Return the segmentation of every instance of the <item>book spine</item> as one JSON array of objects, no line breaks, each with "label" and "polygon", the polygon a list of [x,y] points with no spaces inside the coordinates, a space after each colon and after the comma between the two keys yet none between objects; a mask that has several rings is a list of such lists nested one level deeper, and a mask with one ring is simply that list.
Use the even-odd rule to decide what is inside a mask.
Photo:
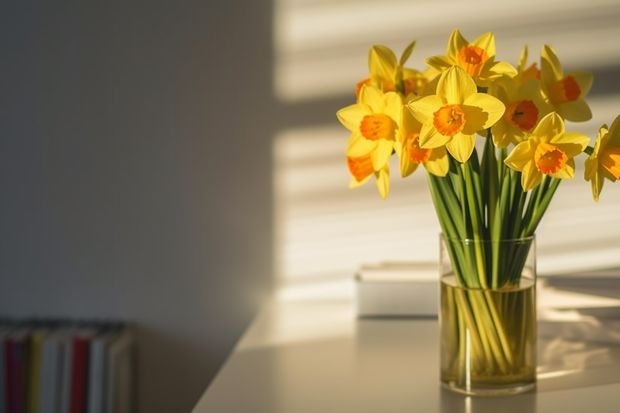
[{"label": "book spine", "polygon": [[103,413],[105,410],[104,400],[106,373],[105,369],[106,357],[106,339],[101,337],[93,340],[90,350],[88,392],[88,408],[87,413]]},{"label": "book spine", "polygon": [[84,413],[86,408],[88,369],[89,347],[89,340],[82,337],[75,337],[72,342],[73,352],[72,357],[71,380],[70,403],[70,413]]},{"label": "book spine", "polygon": [[72,360],[72,349],[71,341],[67,339],[63,341],[62,358],[61,378],[60,383],[60,404],[59,413],[70,413],[71,378]]},{"label": "book spine", "polygon": [[41,365],[41,350],[43,337],[43,333],[39,332],[36,332],[32,334],[30,342],[30,359],[28,367],[28,376],[27,380],[28,384],[28,389],[27,394],[28,400],[27,413],[37,413],[38,409]]},{"label": "book spine", "polygon": [[8,337],[5,346],[7,369],[7,413],[26,413],[27,404],[26,396],[28,351],[26,339]]},{"label": "book spine", "polygon": [[7,382],[6,378],[7,374],[6,358],[5,349],[5,334],[0,331],[0,413],[6,413],[6,407]]}]

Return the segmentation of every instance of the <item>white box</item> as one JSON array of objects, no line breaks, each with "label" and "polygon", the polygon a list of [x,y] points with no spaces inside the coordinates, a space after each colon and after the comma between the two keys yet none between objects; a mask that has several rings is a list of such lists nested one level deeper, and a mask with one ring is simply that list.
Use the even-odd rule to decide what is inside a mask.
[{"label": "white box", "polygon": [[356,310],[358,317],[436,317],[438,313],[439,289],[439,277],[438,264],[434,262],[387,262],[369,265],[363,265],[355,275],[355,298]]}]

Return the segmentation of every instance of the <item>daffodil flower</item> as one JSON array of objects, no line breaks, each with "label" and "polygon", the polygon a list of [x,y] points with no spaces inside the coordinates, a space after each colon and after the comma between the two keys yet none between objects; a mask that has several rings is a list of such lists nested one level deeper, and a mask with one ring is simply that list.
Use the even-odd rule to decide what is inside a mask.
[{"label": "daffodil flower", "polygon": [[375,87],[366,85],[362,89],[357,103],[346,107],[337,112],[338,119],[351,133],[347,145],[346,153],[349,170],[355,179],[356,183],[363,184],[374,172],[381,197],[386,198],[389,188],[388,178],[389,174],[388,163],[397,142],[397,135],[402,116],[402,99],[397,93],[393,92],[384,93]]},{"label": "daffodil flower", "polygon": [[380,195],[384,200],[387,196],[389,191],[389,165],[387,164],[378,171],[375,171],[372,164],[371,157],[367,155],[368,156],[354,157],[347,156],[347,167],[351,175],[351,179],[349,184],[349,188],[356,188],[364,184],[373,176],[376,178],[376,185]]},{"label": "daffodil flower", "polygon": [[375,87],[366,85],[362,89],[357,103],[346,107],[337,112],[337,116],[341,123],[351,132],[346,151],[346,155],[354,158],[370,155],[374,171],[381,170],[387,163],[393,151],[402,114],[402,101],[399,95],[394,92],[384,93]]},{"label": "daffodil flower", "polygon": [[592,114],[590,109],[584,98],[590,90],[593,80],[592,73],[579,71],[564,74],[561,64],[554,50],[549,46],[545,45],[542,50],[541,59],[541,77],[544,93],[549,102],[560,115],[567,120],[578,122],[586,121],[591,119]]},{"label": "daffodil flower", "polygon": [[544,174],[554,178],[569,179],[573,178],[575,170],[574,157],[582,152],[588,144],[590,138],[580,133],[566,133],[563,118],[555,112],[551,112],[542,119],[533,131],[529,139],[518,144],[508,156],[505,161],[506,165],[515,170],[522,172],[521,183],[525,192],[537,186],[541,181]]},{"label": "daffodil flower", "polygon": [[403,120],[399,135],[399,141],[400,145],[395,146],[400,162],[400,172],[402,177],[406,177],[412,174],[421,163],[429,173],[439,176],[444,176],[448,173],[449,167],[449,161],[446,150],[444,146],[432,149],[421,148],[419,142],[420,131],[422,124],[414,118],[407,109],[403,114]]},{"label": "daffodil flower", "polygon": [[407,106],[415,118],[422,123],[419,139],[420,148],[437,148],[445,145],[448,151],[455,159],[462,163],[466,162],[474,150],[476,133],[491,126],[503,115],[505,108],[504,104],[493,96],[483,93],[477,93],[476,85],[471,77],[460,66],[454,66],[442,73],[438,81],[435,95],[426,96],[409,102]]},{"label": "daffodil flower", "polygon": [[483,87],[488,87],[491,81],[503,75],[515,76],[517,72],[513,66],[506,62],[495,61],[495,56],[496,52],[494,35],[489,32],[480,36],[470,43],[464,38],[458,30],[454,30],[451,35],[448,45],[446,56],[435,56],[425,60],[428,65],[442,72],[454,65],[460,66],[472,77],[477,85]]},{"label": "daffodil flower", "polygon": [[396,87],[398,70],[398,64],[396,56],[390,48],[382,45],[375,45],[370,48],[368,59],[368,64],[370,73],[370,77],[359,82],[356,86],[356,96],[359,96],[361,90],[364,85],[374,86],[385,92],[392,91],[396,91]]},{"label": "daffodil flower", "polygon": [[516,78],[503,77],[492,85],[489,89],[489,93],[498,98],[506,107],[505,113],[496,124],[492,126],[491,130],[495,146],[504,148],[511,144],[515,145],[524,140],[533,129],[541,118],[551,111],[550,107],[545,101],[541,91],[540,81],[533,79],[521,82]]},{"label": "daffodil flower", "polygon": [[605,124],[599,130],[592,153],[585,162],[585,170],[584,177],[586,181],[591,181],[592,192],[595,201],[598,201],[600,193],[602,189],[605,178],[613,182],[620,178],[620,116],[617,116],[609,130]]},{"label": "daffodil flower", "polygon": [[524,46],[519,59],[519,63],[517,67],[517,74],[515,77],[515,79],[519,85],[527,81],[532,80],[541,80],[541,72],[536,63],[536,61],[529,66],[527,66],[528,54],[528,47]]},{"label": "daffodil flower", "polygon": [[371,47],[368,58],[368,62],[370,77],[357,83],[356,88],[356,96],[359,96],[362,86],[367,85],[374,86],[385,92],[393,91],[398,92],[406,96],[412,94],[419,95],[421,91],[428,82],[427,77],[422,73],[414,69],[404,67],[404,65],[411,54],[415,45],[414,41],[406,47],[399,61],[391,49],[382,45],[375,45]]}]

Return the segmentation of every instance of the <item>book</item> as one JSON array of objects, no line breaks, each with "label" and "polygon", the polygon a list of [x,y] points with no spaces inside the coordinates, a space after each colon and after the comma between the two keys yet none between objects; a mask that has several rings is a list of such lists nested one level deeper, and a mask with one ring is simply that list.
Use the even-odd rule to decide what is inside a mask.
[{"label": "book", "polygon": [[107,391],[108,363],[108,353],[110,344],[119,336],[121,329],[116,326],[107,326],[103,328],[92,338],[89,357],[88,388],[87,413],[103,413],[107,411],[107,401],[106,397]]},{"label": "book", "polygon": [[358,317],[402,317],[413,316],[436,317],[438,312],[439,280],[437,262],[383,262],[379,263],[362,265],[355,275],[355,306]]},{"label": "book", "polygon": [[70,413],[83,413],[86,409],[87,383],[88,365],[90,341],[90,333],[85,333],[81,332],[76,334],[71,341],[72,351],[70,389]]},{"label": "book", "polygon": [[41,348],[42,341],[46,333],[46,330],[41,328],[31,330],[29,344],[29,356],[27,378],[27,413],[36,413],[38,409],[39,396],[40,374]]},{"label": "book", "polygon": [[133,397],[134,389],[133,365],[134,361],[133,334],[129,328],[125,328],[109,345],[107,361],[106,394],[106,409],[105,413],[131,413],[135,410]]},{"label": "book", "polygon": [[6,390],[7,383],[6,376],[7,364],[6,366],[5,343],[6,337],[8,336],[10,329],[8,326],[0,326],[0,413],[6,413],[7,409],[6,402],[7,401]]},{"label": "book", "polygon": [[27,384],[29,345],[29,338],[28,331],[22,327],[10,332],[6,338],[4,344],[6,371],[6,407],[7,413],[27,413]]},{"label": "book", "polygon": [[40,379],[38,391],[38,406],[37,413],[59,413],[61,406],[61,394],[63,378],[63,372],[65,348],[67,341],[66,332],[61,329],[50,333],[44,337],[41,344]]},{"label": "book", "polygon": [[117,322],[57,320],[8,320],[0,318],[0,413],[129,413],[135,411],[134,394],[134,361],[133,336],[125,324]]}]

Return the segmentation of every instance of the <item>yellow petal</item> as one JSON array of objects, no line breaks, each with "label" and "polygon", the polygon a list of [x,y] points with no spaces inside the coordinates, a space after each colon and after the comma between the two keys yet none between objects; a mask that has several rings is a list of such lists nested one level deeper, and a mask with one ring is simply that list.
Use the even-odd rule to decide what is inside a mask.
[{"label": "yellow petal", "polygon": [[493,142],[495,146],[501,148],[505,148],[509,145],[511,141],[508,134],[509,133],[509,129],[506,122],[501,121],[493,125],[491,129]]},{"label": "yellow petal", "polygon": [[532,162],[533,157],[534,153],[534,149],[530,140],[527,140],[516,145],[514,149],[510,153],[505,160],[505,164],[515,170],[519,171],[523,170],[528,162]]},{"label": "yellow petal", "polygon": [[591,180],[591,186],[593,197],[595,201],[598,201],[601,192],[604,184],[604,178],[600,174],[596,174],[594,179]]},{"label": "yellow petal", "polygon": [[432,119],[423,124],[420,133],[419,139],[419,143],[420,147],[425,149],[432,148],[436,148],[445,145],[450,139],[450,137],[440,134],[435,128]]},{"label": "yellow petal", "polygon": [[590,141],[590,137],[584,134],[576,132],[567,132],[562,135],[558,138],[553,139],[549,142],[555,144],[558,146],[566,153],[568,157],[572,158],[580,154],[588,145]]},{"label": "yellow petal", "polygon": [[433,150],[431,157],[424,164],[425,169],[430,173],[437,176],[446,176],[449,171],[449,159],[448,159],[445,147],[441,147]]},{"label": "yellow petal", "polygon": [[407,60],[408,60],[414,49],[416,44],[416,41],[412,41],[404,50],[399,60],[399,65],[404,66]]},{"label": "yellow petal", "polygon": [[353,132],[359,131],[360,124],[363,117],[370,113],[370,109],[365,105],[357,104],[353,104],[341,109],[337,113],[337,117],[340,122],[349,130]]},{"label": "yellow petal", "polygon": [[566,163],[562,169],[561,169],[556,173],[549,175],[554,178],[565,179],[571,179],[574,177],[575,171],[575,166],[574,159],[569,159]]},{"label": "yellow petal", "polygon": [[587,181],[594,179],[598,169],[598,161],[596,157],[592,156],[590,156],[585,160],[584,165],[585,166],[584,171],[584,179]]},{"label": "yellow petal", "polygon": [[360,92],[359,101],[364,104],[366,104],[370,107],[373,112],[382,112],[384,108],[384,93],[376,87],[368,85],[364,85]]},{"label": "yellow petal", "polygon": [[562,104],[557,108],[560,114],[567,120],[574,122],[584,122],[590,120],[592,117],[592,113],[590,108],[586,101],[582,99],[575,100],[577,101],[567,102]]},{"label": "yellow petal", "polygon": [[552,83],[557,81],[563,78],[563,72],[562,67],[556,54],[554,50],[549,45],[544,45],[541,54],[541,71],[544,78],[545,83],[549,82]]},{"label": "yellow petal", "polygon": [[399,94],[394,92],[389,92],[384,95],[385,106],[383,110],[383,113],[391,117],[396,123],[398,125],[401,123],[403,106],[402,100]]},{"label": "yellow petal", "polygon": [[[476,93],[469,96],[465,101],[465,105],[477,107],[481,108],[487,115],[484,123],[476,130],[487,128],[497,122],[502,116],[505,110],[505,105],[498,99],[490,95],[483,93]],[[468,117],[467,120],[469,122]]]},{"label": "yellow petal", "polygon": [[373,167],[376,171],[386,166],[392,153],[394,145],[393,142],[385,139],[379,139],[376,146],[375,150],[372,152],[371,157]]},{"label": "yellow petal", "polygon": [[489,68],[490,76],[486,77],[493,78],[498,77],[502,75],[512,76],[516,76],[518,72],[510,63],[502,61],[498,61],[493,63]]},{"label": "yellow petal", "polygon": [[455,61],[446,56],[433,56],[425,60],[426,64],[432,67],[441,72],[442,72],[450,67],[455,64]]},{"label": "yellow petal", "polygon": [[519,61],[518,68],[519,72],[523,72],[526,68],[528,57],[528,49],[527,45],[524,45],[524,47],[521,52],[519,59]]},{"label": "yellow petal", "polygon": [[399,165],[400,167],[400,171],[401,177],[406,177],[413,173],[417,168],[419,164],[411,161],[406,154],[406,151],[405,151],[401,149],[401,153]]},{"label": "yellow petal", "polygon": [[609,138],[608,145],[612,145],[616,147],[620,147],[620,115],[618,115],[614,120],[612,123],[611,127],[609,128],[607,132],[609,136]]},{"label": "yellow petal", "polygon": [[346,155],[352,157],[357,157],[366,156],[374,150],[377,145],[377,141],[371,141],[359,135],[352,135],[349,140],[347,144],[346,151]]},{"label": "yellow petal", "polygon": [[530,161],[523,166],[521,181],[524,191],[529,191],[540,183],[542,179],[542,175],[535,166],[533,161]]},{"label": "yellow petal", "polygon": [[450,104],[462,104],[468,96],[476,93],[477,89],[475,82],[467,72],[458,66],[453,66],[442,74],[437,87],[437,95],[441,97],[444,102]]},{"label": "yellow petal", "polygon": [[548,141],[553,139],[564,134],[565,129],[563,120],[561,116],[554,112],[551,112],[540,120],[538,124],[532,133],[532,135],[546,138],[545,141]]},{"label": "yellow petal", "polygon": [[389,170],[387,166],[383,168],[376,173],[376,185],[382,199],[386,198],[389,192]]},{"label": "yellow petal", "polygon": [[394,77],[397,65],[397,60],[393,51],[387,47],[382,45],[376,45],[371,47],[369,54],[369,68],[371,75],[384,79],[390,79]]},{"label": "yellow petal", "polygon": [[469,44],[468,42],[462,35],[458,29],[455,29],[451,34],[448,44],[447,55],[454,59],[458,54],[461,49]]},{"label": "yellow petal", "polygon": [[494,35],[490,32],[481,35],[472,42],[470,44],[481,48],[485,50],[488,56],[491,57],[495,56],[496,52]]},{"label": "yellow petal", "polygon": [[458,161],[462,163],[466,162],[470,157],[474,149],[475,145],[475,135],[466,135],[462,133],[458,133],[448,142],[446,144],[446,148],[451,155]]},{"label": "yellow petal", "polygon": [[411,113],[419,122],[423,123],[428,120],[433,118],[433,114],[443,106],[443,103],[440,97],[436,95],[431,95],[414,100],[410,101],[407,106]]}]

